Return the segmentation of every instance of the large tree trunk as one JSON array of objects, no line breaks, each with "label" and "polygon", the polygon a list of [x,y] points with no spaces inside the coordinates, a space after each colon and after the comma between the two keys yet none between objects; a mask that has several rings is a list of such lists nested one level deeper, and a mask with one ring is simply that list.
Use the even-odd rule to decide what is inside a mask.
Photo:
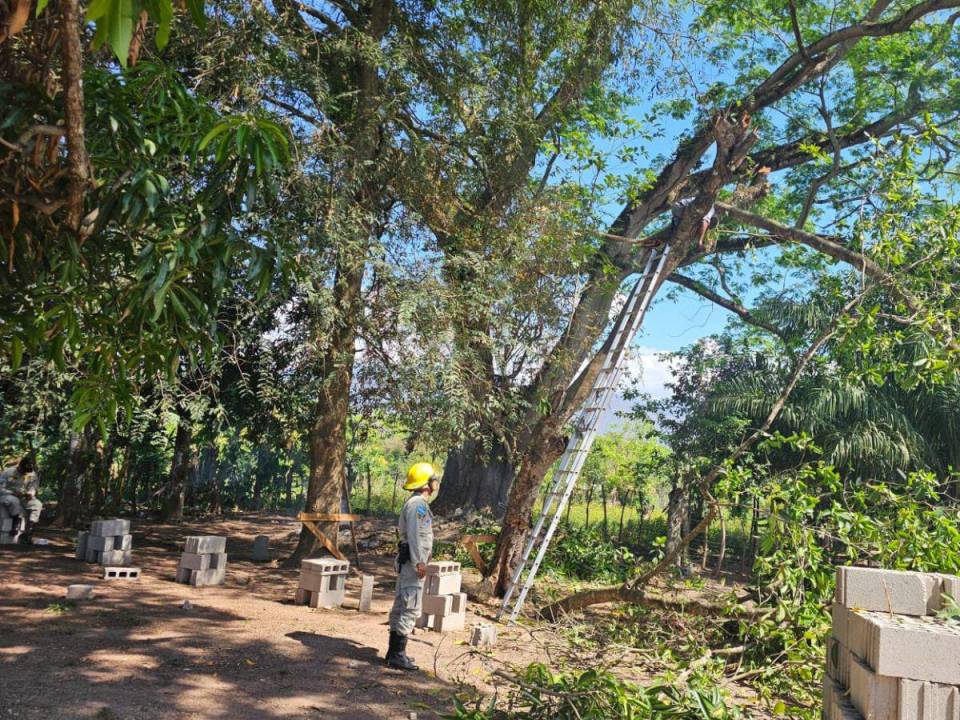
[{"label": "large tree trunk", "polygon": [[72,432],[69,442],[66,473],[62,485],[58,502],[57,515],[53,524],[59,526],[68,528],[75,526],[80,516],[83,480],[90,462],[89,445],[90,432],[84,431],[80,433]]},{"label": "large tree trunk", "polygon": [[[599,253],[563,335],[551,350],[530,386],[528,396],[532,410],[521,424],[514,463],[522,468],[511,490],[505,521],[498,543],[496,570],[499,574],[496,585],[501,592],[509,583],[529,526],[529,514],[545,474],[562,449],[555,454],[542,448],[548,444],[557,442],[564,423],[584,402],[613,347],[614,333],[609,333],[600,350],[595,352],[596,343],[607,327],[611,308],[621,283],[639,267],[643,255],[635,245],[614,240]],[[650,289],[651,303],[664,281],[696,251],[702,219],[715,203],[717,194],[731,179],[757,138],[747,123],[731,123],[728,119],[718,118],[683,146],[643,198],[625,208],[611,227],[610,238],[637,237],[644,228],[679,197],[683,180],[712,145],[717,144],[713,165],[698,185],[698,193],[669,231],[660,231],[646,238],[651,243],[669,243],[671,252],[661,267],[661,275]],[[551,409],[546,417],[539,415],[543,406]],[[633,312],[638,312],[642,303],[637,303]],[[578,368],[589,359],[578,375]],[[610,273],[611,265],[619,270]]]},{"label": "large tree trunk", "polygon": [[[680,544],[685,534],[685,528],[689,526],[690,517],[689,512],[689,489],[685,479],[681,477],[675,483],[671,489],[668,499],[667,524],[667,533],[665,551],[666,555],[671,555]],[[678,553],[676,560],[678,565],[685,564],[685,548],[683,552]]]},{"label": "large tree trunk", "polygon": [[[307,513],[338,513],[341,509],[342,490],[346,479],[346,432],[358,325],[363,313],[362,296],[363,280],[371,243],[387,205],[384,193],[385,179],[379,175],[378,157],[381,151],[381,127],[385,120],[385,101],[381,94],[381,69],[375,54],[360,51],[353,56],[344,55],[341,76],[343,95],[352,97],[333,118],[351,149],[351,163],[345,170],[345,181],[357,189],[352,197],[353,209],[343,228],[351,236],[338,245],[333,288],[334,323],[324,355],[320,359],[324,383],[314,410],[314,423],[309,432],[310,470],[305,506]],[[393,3],[388,0],[377,0],[362,5],[358,11],[363,17],[362,31],[367,41],[377,46],[390,29],[394,11]],[[317,541],[309,530],[302,527],[298,545],[286,563],[293,566],[314,551]],[[320,531],[336,546],[339,523],[326,523],[319,526]]]},{"label": "large tree trunk", "polygon": [[513,476],[513,469],[507,457],[507,452],[503,444],[496,440],[489,454],[484,452],[476,440],[468,440],[459,447],[450,451],[447,457],[438,494],[432,505],[438,513],[449,514],[458,509],[487,511],[492,512],[499,520],[503,517]]},{"label": "large tree trunk", "polygon": [[[310,472],[304,511],[312,513],[341,513],[342,490],[346,482],[346,463],[347,445],[346,436],[350,389],[353,375],[357,314],[361,293],[365,259],[361,262],[355,262],[354,266],[340,273],[334,288],[336,306],[341,309],[342,322],[333,336],[323,367],[334,368],[328,375],[314,412],[315,422],[309,433],[310,459]],[[305,526],[301,531],[298,544],[287,563],[294,564],[314,553],[318,540]],[[317,528],[336,546],[339,523],[320,523]]]},{"label": "large tree trunk", "polygon": [[192,431],[189,422],[181,416],[178,423],[174,446],[174,453],[164,500],[161,507],[161,519],[165,521],[178,522],[182,520],[185,501],[187,478],[190,471]]},{"label": "large tree trunk", "polygon": [[[531,526],[531,515],[540,487],[549,468],[562,454],[565,444],[557,428],[541,421],[534,429],[534,433],[526,446],[531,449],[511,486],[501,532],[499,536],[493,560],[488,571],[496,579],[492,589],[499,595],[505,593],[522,553],[527,534]],[[490,580],[485,578],[485,584],[490,585]]]}]

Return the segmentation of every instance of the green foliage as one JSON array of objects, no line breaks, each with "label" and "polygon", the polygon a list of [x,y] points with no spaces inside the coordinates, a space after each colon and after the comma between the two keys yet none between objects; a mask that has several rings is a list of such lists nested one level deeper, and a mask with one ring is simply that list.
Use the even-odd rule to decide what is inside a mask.
[{"label": "green foliage", "polygon": [[[77,428],[94,419],[108,425],[115,421],[119,406],[129,412],[137,383],[160,373],[172,380],[184,358],[192,366],[211,357],[217,341],[216,311],[230,282],[245,282],[266,293],[273,268],[273,253],[262,239],[241,235],[244,222],[276,196],[275,176],[288,157],[285,134],[276,124],[260,114],[220,115],[211,104],[187,88],[174,70],[146,60],[122,76],[93,67],[86,69],[88,149],[98,171],[94,239],[87,242],[63,234],[45,220],[21,223],[5,249],[17,274],[0,277],[0,296],[10,310],[0,321],[0,344],[10,351],[11,365],[19,366],[25,356],[50,358],[60,369],[79,362],[83,368],[71,394]],[[4,134],[14,137],[32,120],[12,107],[2,122]],[[200,148],[197,136],[217,132],[217,141]]]},{"label": "green foliage", "polygon": [[636,561],[632,553],[625,547],[619,547],[604,539],[601,528],[596,526],[590,527],[560,525],[551,543],[544,560],[544,569],[572,579],[611,582],[623,580]]},{"label": "green foliage", "polygon": [[614,717],[626,720],[723,720],[739,717],[739,713],[728,705],[718,689],[682,689],[665,684],[643,687],[624,681],[609,671],[594,669],[556,673],[541,664],[532,664],[509,681],[514,685],[507,700],[499,702],[479,700],[472,707],[458,699],[454,713],[444,716],[453,720],[607,720]]},{"label": "green foliage", "polygon": [[[830,624],[828,610],[834,589],[836,565],[863,564],[898,569],[956,573],[960,568],[960,509],[942,504],[944,486],[932,473],[913,473],[899,483],[845,482],[832,466],[813,461],[771,478],[762,491],[769,505],[753,571],[753,588],[761,608],[767,609],[761,620],[741,624],[741,631],[759,668],[766,666],[761,686],[762,692],[812,703],[818,697],[824,647]],[[768,662],[772,656],[782,663],[774,669]],[[797,708],[795,712],[812,717],[814,713]]]}]

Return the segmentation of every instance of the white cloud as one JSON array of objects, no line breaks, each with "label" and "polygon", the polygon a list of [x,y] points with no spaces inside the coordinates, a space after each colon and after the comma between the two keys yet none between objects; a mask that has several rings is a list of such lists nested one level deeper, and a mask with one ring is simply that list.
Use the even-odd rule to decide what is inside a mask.
[{"label": "white cloud", "polygon": [[633,403],[624,399],[622,392],[625,388],[633,387],[658,399],[668,397],[671,391],[665,386],[672,381],[675,373],[671,362],[660,357],[664,350],[641,346],[630,347],[626,360],[619,390],[612,403],[601,419],[599,429],[602,434],[620,421],[616,413],[628,411]]},{"label": "white cloud", "polygon": [[660,357],[665,351],[660,349],[642,346],[636,346],[629,349],[625,362],[624,376],[621,382],[621,388],[628,387],[635,384],[638,389],[656,398],[667,397],[670,393],[666,385],[673,380],[675,373],[675,368],[669,360]]}]

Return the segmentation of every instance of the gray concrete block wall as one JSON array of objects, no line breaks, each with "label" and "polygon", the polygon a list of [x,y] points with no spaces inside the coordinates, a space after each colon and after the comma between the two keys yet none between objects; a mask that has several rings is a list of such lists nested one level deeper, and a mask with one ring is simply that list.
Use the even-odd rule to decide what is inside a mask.
[{"label": "gray concrete block wall", "polygon": [[316,558],[302,561],[297,593],[295,597],[295,604],[303,604],[315,608],[333,608],[341,606],[345,598],[346,582],[350,565],[348,561],[341,560],[334,558]]},{"label": "gray concrete block wall", "polygon": [[226,549],[226,538],[222,536],[189,536],[185,538],[184,551],[188,553],[201,554],[224,553]]},{"label": "gray concrete block wall", "polygon": [[130,532],[130,520],[114,518],[96,520],[92,522],[89,531],[83,531],[78,534],[75,554],[76,558],[91,563],[115,566],[129,565],[132,561],[132,536]]},{"label": "gray concrete block wall", "polygon": [[422,614],[416,626],[443,632],[464,630],[466,618],[466,594],[460,592],[462,580],[460,564],[454,561],[428,562],[422,601]]},{"label": "gray concrete block wall", "polygon": [[184,542],[185,551],[181,554],[175,578],[177,582],[186,583],[199,587],[220,585],[224,583],[228,556],[225,551],[226,543],[226,538],[222,536],[188,536]]},{"label": "gray concrete block wall", "polygon": [[960,578],[942,574],[892,571],[869,568],[838,568],[836,600],[831,611],[833,627],[827,650],[824,690],[824,717],[830,720],[960,720],[960,622],[935,615],[944,605],[944,595],[960,594]]},{"label": "gray concrete block wall", "polygon": [[874,568],[852,567],[838,567],[835,600],[847,608],[874,611],[884,611],[899,614],[922,616],[936,611],[940,606],[940,592],[942,581],[937,575],[915,572],[893,571]]}]

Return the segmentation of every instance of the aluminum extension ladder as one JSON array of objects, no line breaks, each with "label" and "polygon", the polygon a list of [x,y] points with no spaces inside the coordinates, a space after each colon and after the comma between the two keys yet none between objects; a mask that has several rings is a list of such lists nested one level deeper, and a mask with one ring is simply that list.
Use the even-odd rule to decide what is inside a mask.
[{"label": "aluminum extension ladder", "polygon": [[[541,511],[527,542],[497,615],[498,620],[509,611],[509,622],[513,622],[521,609],[538,571],[594,441],[601,416],[609,406],[620,379],[627,350],[641,324],[654,292],[658,285],[669,251],[669,245],[661,248],[651,248],[647,255],[643,273],[632,289],[624,307],[619,314],[610,351],[573,425],[574,429],[555,472]],[[519,593],[514,600],[514,595],[529,564],[528,570]],[[539,548],[531,565],[530,557],[534,547]]]}]

